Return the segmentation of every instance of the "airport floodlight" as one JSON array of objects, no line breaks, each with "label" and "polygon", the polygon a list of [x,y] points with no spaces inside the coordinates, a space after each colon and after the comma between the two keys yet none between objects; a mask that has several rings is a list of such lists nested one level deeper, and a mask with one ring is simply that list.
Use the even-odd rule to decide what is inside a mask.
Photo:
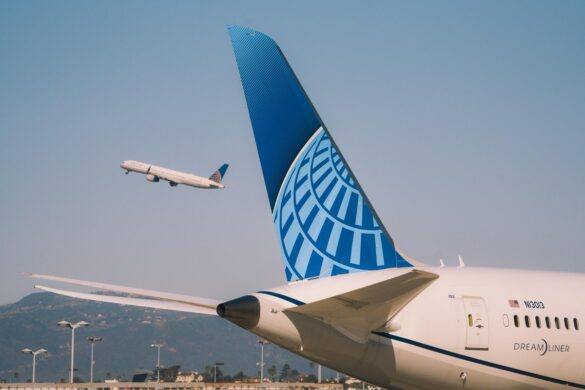
[{"label": "airport floodlight", "polygon": [[216,383],[217,379],[217,368],[218,366],[222,366],[225,364],[222,362],[217,362],[213,364],[214,370],[214,383]]},{"label": "airport floodlight", "polygon": [[260,369],[260,383],[263,383],[264,377],[264,367],[265,363],[264,362],[264,346],[271,343],[269,341],[262,339],[260,339],[257,341],[259,345],[260,343],[261,348],[261,352]]},{"label": "airport floodlight", "polygon": [[94,355],[94,345],[96,342],[100,342],[102,341],[102,337],[90,336],[91,337],[87,337],[87,339],[91,344],[91,350],[90,371],[90,383],[93,383],[93,373],[95,364]]},{"label": "airport floodlight", "polygon": [[160,382],[160,349],[165,345],[157,341],[157,343],[152,343],[150,346],[150,347],[155,348],[157,348],[157,366],[156,364],[157,372],[157,382]]},{"label": "airport floodlight", "polygon": [[36,351],[34,351],[28,348],[26,348],[21,350],[21,352],[29,354],[31,354],[33,358],[32,371],[32,383],[36,383],[36,356],[40,354],[46,353],[49,352],[45,349],[40,349]]},{"label": "airport floodlight", "polygon": [[80,321],[76,323],[72,323],[68,321],[63,320],[56,323],[60,327],[67,328],[71,328],[71,351],[70,374],[70,383],[73,384],[74,370],[74,358],[75,336],[75,329],[83,327],[88,327],[89,323],[85,321]]},{"label": "airport floodlight", "polygon": [[68,321],[63,321],[65,320],[57,322],[59,323],[56,324],[61,327],[65,327],[69,328],[74,329],[81,327],[88,327],[89,325],[89,323],[85,321],[80,321],[74,324]]}]

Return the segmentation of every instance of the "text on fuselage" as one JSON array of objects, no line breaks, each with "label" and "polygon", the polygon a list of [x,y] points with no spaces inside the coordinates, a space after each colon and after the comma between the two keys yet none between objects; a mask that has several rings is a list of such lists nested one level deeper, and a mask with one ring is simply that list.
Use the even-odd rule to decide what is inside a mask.
[{"label": "text on fuselage", "polygon": [[544,338],[538,343],[514,343],[514,351],[530,351],[535,352],[543,356],[547,353],[568,353],[570,349],[570,346],[566,344],[549,344]]},{"label": "text on fuselage", "polygon": [[541,301],[532,301],[524,300],[524,304],[526,308],[535,309],[545,309],[545,306],[543,302]]}]

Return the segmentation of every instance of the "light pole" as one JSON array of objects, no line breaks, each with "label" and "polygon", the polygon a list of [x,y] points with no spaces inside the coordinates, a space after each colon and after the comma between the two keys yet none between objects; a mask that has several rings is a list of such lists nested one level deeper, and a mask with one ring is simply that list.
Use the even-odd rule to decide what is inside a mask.
[{"label": "light pole", "polygon": [[157,366],[156,364],[157,372],[157,382],[160,382],[160,350],[163,345],[162,343],[152,343],[151,346],[153,348],[157,348]]},{"label": "light pole", "polygon": [[260,344],[261,348],[261,352],[260,369],[260,384],[264,383],[263,382],[264,374],[264,347],[266,344],[270,344],[269,342],[263,339],[259,339],[258,342]]},{"label": "light pole", "polygon": [[90,372],[90,383],[93,383],[93,374],[95,362],[94,357],[94,344],[97,342],[101,342],[103,338],[99,337],[91,336],[86,339],[91,343],[91,351]]},{"label": "light pole", "polygon": [[221,362],[217,362],[213,364],[214,368],[214,383],[216,383],[217,379],[217,368],[218,366],[222,366],[225,364]]},{"label": "light pole", "polygon": [[62,320],[56,324],[60,327],[67,328],[71,328],[71,353],[70,376],[70,383],[73,384],[74,370],[74,356],[75,334],[75,329],[82,327],[88,327],[89,323],[84,321],[80,321],[74,324],[70,322]]},{"label": "light pole", "polygon": [[22,349],[22,352],[30,354],[33,356],[32,375],[32,382],[34,385],[36,378],[36,356],[39,354],[45,353],[49,352],[45,349],[40,349],[36,351],[34,351],[28,348]]},{"label": "light pole", "polygon": [[318,364],[318,383],[321,383],[322,379],[322,368],[321,364]]}]

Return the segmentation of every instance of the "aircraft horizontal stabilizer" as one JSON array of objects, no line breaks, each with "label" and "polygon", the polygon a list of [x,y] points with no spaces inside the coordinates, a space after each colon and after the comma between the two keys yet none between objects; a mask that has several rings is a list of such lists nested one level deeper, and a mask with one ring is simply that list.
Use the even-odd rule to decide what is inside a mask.
[{"label": "aircraft horizontal stabilizer", "polygon": [[301,314],[326,322],[341,330],[349,331],[351,335],[358,338],[362,341],[373,331],[387,328],[391,319],[415,297],[440,276],[436,274],[416,269],[400,276],[342,294],[285,310],[285,312]]},{"label": "aircraft horizontal stabilizer", "polygon": [[150,308],[156,309],[176,311],[194,313],[208,315],[217,315],[216,310],[179,302],[151,299],[127,297],[113,296],[90,293],[85,293],[62,290],[39,285],[35,285],[35,288],[60,295],[81,299],[110,303]]},{"label": "aircraft horizontal stabilizer", "polygon": [[[74,279],[55,276],[35,274],[27,274],[33,278],[47,280],[87,287],[131,295],[134,297],[114,296],[101,294],[77,292],[36,285],[35,288],[61,295],[82,299],[104,302],[167,310],[187,312],[209,315],[217,315],[216,308],[220,301],[209,299],[136,288],[122,286]],[[135,296],[144,297],[142,298],[136,298]]]}]

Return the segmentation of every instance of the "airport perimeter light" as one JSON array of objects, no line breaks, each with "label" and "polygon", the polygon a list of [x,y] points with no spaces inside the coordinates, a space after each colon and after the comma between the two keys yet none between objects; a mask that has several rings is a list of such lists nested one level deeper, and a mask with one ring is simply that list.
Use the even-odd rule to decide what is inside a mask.
[{"label": "airport perimeter light", "polygon": [[222,366],[225,364],[222,362],[217,362],[213,364],[214,370],[214,383],[216,383],[217,377],[217,368],[218,366]]},{"label": "airport perimeter light", "polygon": [[85,321],[80,321],[74,324],[70,322],[62,320],[56,324],[60,327],[67,328],[71,328],[71,354],[70,377],[70,383],[73,384],[74,368],[74,356],[75,334],[75,329],[82,327],[88,327],[89,323]]},{"label": "airport perimeter light", "polygon": [[163,345],[162,343],[152,343],[150,346],[153,348],[157,348],[157,366],[156,364],[157,372],[157,382],[160,382],[160,350]]},{"label": "airport perimeter light", "polygon": [[49,352],[45,349],[40,349],[36,351],[34,351],[28,348],[27,348],[20,350],[24,353],[31,354],[33,358],[32,373],[32,381],[33,385],[35,383],[36,375],[36,356],[39,354],[45,353]]},{"label": "airport perimeter light", "polygon": [[266,340],[262,339],[259,339],[258,341],[258,345],[259,343],[261,347],[261,351],[260,370],[260,381],[261,385],[263,383],[264,375],[264,364],[265,366],[264,359],[264,346],[271,343]]},{"label": "airport perimeter light", "polygon": [[90,383],[93,383],[93,372],[95,363],[94,356],[94,345],[96,342],[100,342],[102,341],[102,337],[89,336],[91,337],[87,337],[87,339],[91,344],[91,352],[90,373]]}]

